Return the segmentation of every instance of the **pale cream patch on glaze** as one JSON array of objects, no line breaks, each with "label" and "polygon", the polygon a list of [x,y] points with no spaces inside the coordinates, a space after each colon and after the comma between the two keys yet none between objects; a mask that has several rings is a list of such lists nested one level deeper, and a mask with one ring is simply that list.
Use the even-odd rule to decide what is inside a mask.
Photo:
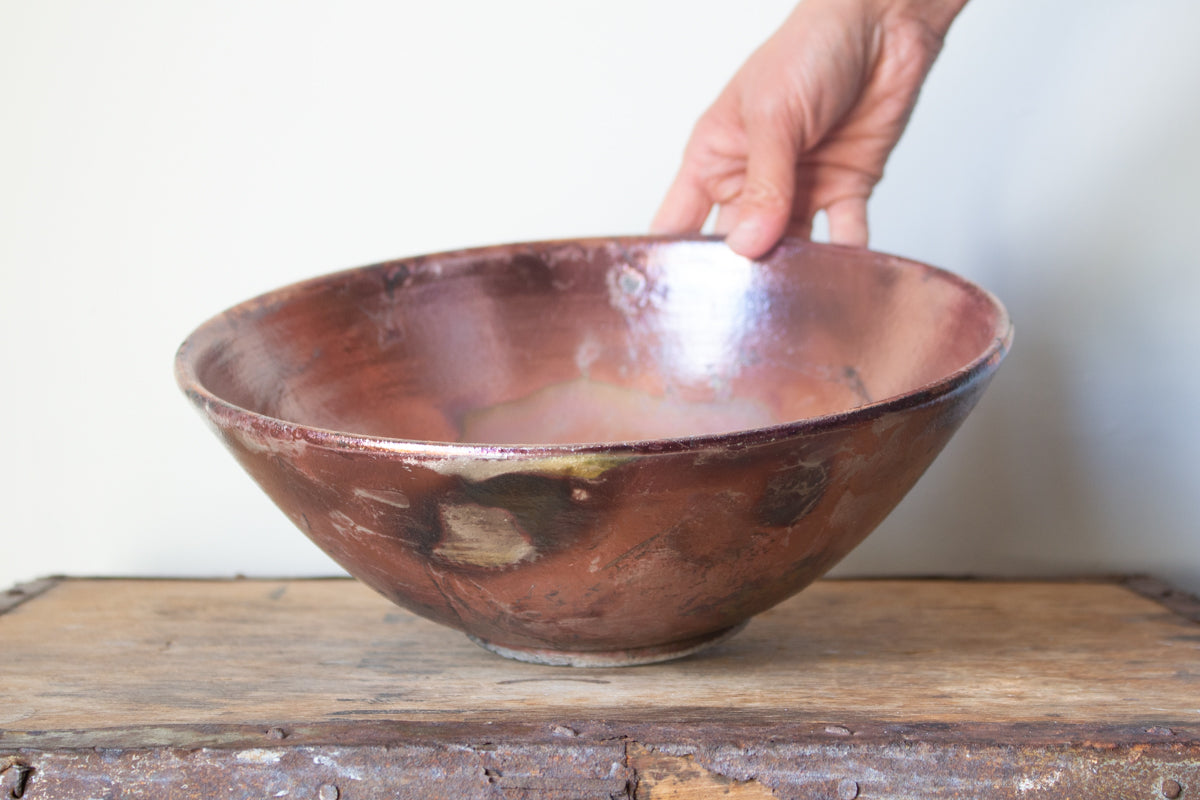
[{"label": "pale cream patch on glaze", "polygon": [[401,491],[390,489],[374,489],[354,488],[354,495],[370,501],[400,509],[407,509],[411,506],[409,499]]},{"label": "pale cream patch on glaze", "polygon": [[479,567],[503,567],[534,559],[538,553],[521,532],[514,516],[507,509],[469,504],[443,504],[438,509],[446,536],[433,553],[446,560]]},{"label": "pale cream patch on glaze", "polygon": [[904,420],[897,415],[886,415],[872,423],[872,431],[876,440],[865,449],[843,449],[838,452],[844,454],[842,469],[847,476],[853,476],[863,471],[876,469],[880,464],[900,464],[905,461],[908,442],[901,434]]},{"label": "pale cream patch on glaze", "polygon": [[330,522],[338,532],[345,536],[356,538],[364,536],[388,538],[383,534],[359,524],[343,512],[336,510],[329,514]]},{"label": "pale cream patch on glaze", "polygon": [[242,431],[235,431],[236,438],[243,448],[252,453],[277,455],[288,458],[296,458],[305,454],[310,444],[302,438],[289,439],[259,438]]},{"label": "pale cream patch on glaze", "polygon": [[866,470],[874,469],[883,459],[889,456],[890,452],[883,452],[892,442],[897,429],[897,425],[886,423],[886,417],[871,423],[870,429],[876,441],[863,442],[855,440],[843,443],[830,454],[830,463],[837,463],[837,470],[841,481],[848,480]]},{"label": "pale cream patch on glaze", "polygon": [[879,437],[892,432],[903,424],[904,420],[902,416],[898,414],[885,414],[875,419],[871,424],[871,431],[875,436]]},{"label": "pale cream patch on glaze", "polygon": [[719,463],[742,460],[747,457],[746,450],[716,447],[707,449],[695,451],[693,458],[693,466],[698,467],[711,463],[721,464]]},{"label": "pale cream patch on glaze", "polygon": [[581,376],[585,378],[589,377],[591,367],[600,357],[602,353],[602,347],[594,338],[589,336],[580,345],[576,350],[575,357],[575,362]]},{"label": "pale cream patch on glaze", "polygon": [[597,480],[608,470],[632,460],[633,456],[611,456],[600,454],[575,454],[542,458],[501,458],[461,457],[404,459],[404,463],[432,470],[442,475],[460,477],[470,481],[477,482],[512,473],[519,473],[588,480]]}]

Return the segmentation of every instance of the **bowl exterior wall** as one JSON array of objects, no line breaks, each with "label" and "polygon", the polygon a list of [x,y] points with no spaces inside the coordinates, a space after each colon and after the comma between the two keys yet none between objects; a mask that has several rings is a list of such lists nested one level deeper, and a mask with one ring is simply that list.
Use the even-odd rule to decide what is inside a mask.
[{"label": "bowl exterior wall", "polygon": [[220,407],[203,407],[239,462],[300,529],[350,573],[402,607],[500,646],[584,652],[657,646],[726,629],[788,598],[831,568],[875,528],[918,479],[974,405],[991,375],[990,369],[951,392],[914,407],[867,416],[765,442],[730,442],[724,446],[663,452],[594,452],[537,456],[460,457],[331,445],[310,432],[268,422],[249,427]]}]

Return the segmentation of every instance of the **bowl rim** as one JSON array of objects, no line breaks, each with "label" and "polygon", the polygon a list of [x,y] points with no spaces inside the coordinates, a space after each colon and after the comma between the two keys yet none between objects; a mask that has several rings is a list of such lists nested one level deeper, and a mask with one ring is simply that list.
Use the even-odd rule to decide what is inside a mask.
[{"label": "bowl rim", "polygon": [[550,458],[579,454],[644,455],[749,447],[831,430],[853,422],[868,421],[893,412],[917,407],[960,391],[991,375],[1011,347],[1014,328],[1006,308],[994,294],[956,273],[915,260],[873,250],[786,237],[760,261],[783,249],[841,250],[923,271],[980,298],[996,312],[993,340],[974,359],[937,380],[905,392],[834,413],[792,420],[768,426],[689,436],[602,442],[539,444],[453,442],[397,438],[335,430],[277,418],[237,405],[216,395],[202,383],[197,372],[198,355],[214,343],[220,328],[236,315],[345,278],[408,262],[476,258],[524,247],[541,248],[560,246],[596,247],[679,242],[722,242],[723,237],[700,234],[682,235],[636,235],[551,239],[479,246],[393,259],[316,276],[268,291],[227,308],[196,327],[175,352],[174,371],[177,384],[200,411],[224,425],[258,437],[306,442],[326,449],[434,458],[506,459],[515,457]]}]

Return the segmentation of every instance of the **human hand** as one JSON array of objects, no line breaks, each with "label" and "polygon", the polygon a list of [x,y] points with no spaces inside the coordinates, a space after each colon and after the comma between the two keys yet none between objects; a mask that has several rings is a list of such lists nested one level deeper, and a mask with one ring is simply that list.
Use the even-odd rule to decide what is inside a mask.
[{"label": "human hand", "polygon": [[907,123],[924,80],[941,47],[946,31],[967,0],[803,0],[780,28],[743,66],[696,125],[684,153],[683,163],[651,226],[656,233],[699,232],[714,205],[719,208],[715,228],[735,251],[751,259],[764,255],[785,233],[809,238],[816,211],[826,211],[831,242],[865,246],[868,240],[866,203]]}]

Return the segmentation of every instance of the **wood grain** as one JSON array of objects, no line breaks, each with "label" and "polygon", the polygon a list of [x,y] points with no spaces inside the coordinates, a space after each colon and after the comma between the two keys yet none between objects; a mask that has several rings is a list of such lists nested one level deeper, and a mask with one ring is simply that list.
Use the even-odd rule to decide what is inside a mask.
[{"label": "wood grain", "polygon": [[284,581],[67,580],[1,616],[0,731],[8,733],[160,725],[315,723],[361,720],[624,718],[676,718],[734,712],[766,722],[993,723],[1200,724],[1200,626],[1121,586],[1105,583],[902,581],[823,581],[754,620],[743,633],[712,651],[678,662],[634,668],[587,670],[530,665],[499,659],[454,633],[396,608],[352,580]]},{"label": "wood grain", "polygon": [[707,769],[690,755],[674,755],[658,752],[635,743],[629,750],[628,760],[639,776],[638,796],[647,800],[703,800],[707,798],[723,798],[727,800],[774,800],[778,797],[770,788],[753,779],[740,781]]}]

